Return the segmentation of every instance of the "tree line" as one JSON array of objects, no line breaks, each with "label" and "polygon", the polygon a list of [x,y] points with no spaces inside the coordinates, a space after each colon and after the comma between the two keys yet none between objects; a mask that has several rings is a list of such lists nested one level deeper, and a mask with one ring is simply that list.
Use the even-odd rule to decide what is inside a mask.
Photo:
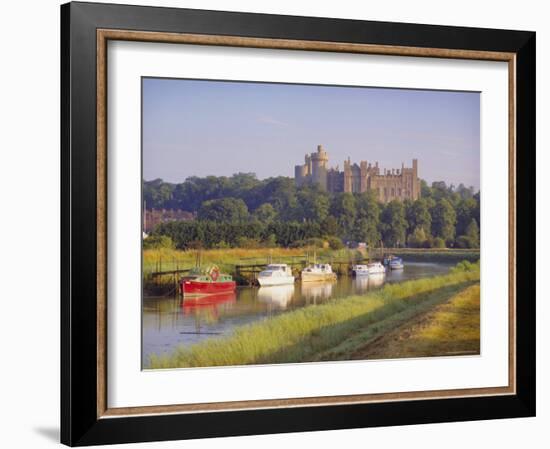
[{"label": "tree line", "polygon": [[197,220],[165,223],[158,226],[153,234],[169,236],[178,248],[188,248],[200,245],[207,248],[265,245],[298,246],[324,241],[335,247],[346,241],[366,242],[371,247],[386,246],[479,248],[480,193],[461,184],[457,187],[436,181],[430,186],[421,180],[421,198],[415,201],[392,201],[386,204],[379,203],[371,191],[358,194],[346,193],[328,193],[315,186],[296,187],[293,178],[281,177],[258,180],[254,174],[239,173],[230,177],[193,177],[180,184],[165,183],[161,180],[144,182],[144,197],[147,208],[176,208],[197,213]]}]

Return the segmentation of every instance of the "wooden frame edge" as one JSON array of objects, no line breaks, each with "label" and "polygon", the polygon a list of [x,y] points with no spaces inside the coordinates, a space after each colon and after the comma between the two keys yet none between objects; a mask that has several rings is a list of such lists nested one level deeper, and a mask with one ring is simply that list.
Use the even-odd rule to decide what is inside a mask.
[{"label": "wooden frame edge", "polygon": [[[516,215],[516,128],[516,53],[503,52],[348,43],[341,43],[326,41],[311,41],[182,33],[137,31],[100,28],[96,30],[97,44],[97,243],[97,419],[108,419],[129,416],[232,411],[296,407],[360,404],[383,402],[509,395],[516,394],[516,261],[515,247]],[[509,382],[509,386],[465,389],[316,397],[169,405],[108,408],[107,391],[106,327],[107,323],[106,290],[107,275],[106,271],[107,243],[107,177],[107,40],[120,40],[129,41],[241,47],[386,55],[437,58],[499,61],[508,63],[509,77],[509,240]]]},{"label": "wooden frame edge", "polygon": [[106,341],[107,327],[107,207],[107,81],[107,41],[102,34],[97,32],[97,102],[96,106],[97,112],[97,155],[96,159],[97,181],[97,217],[96,221],[97,229],[97,353],[97,417],[104,415],[107,409],[107,362],[106,357],[107,345]]}]

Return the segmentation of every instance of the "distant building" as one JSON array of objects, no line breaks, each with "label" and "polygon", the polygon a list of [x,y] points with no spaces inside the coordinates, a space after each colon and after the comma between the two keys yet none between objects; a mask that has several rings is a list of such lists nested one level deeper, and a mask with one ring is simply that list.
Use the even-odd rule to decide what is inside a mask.
[{"label": "distant building", "polygon": [[143,231],[146,233],[150,233],[158,224],[174,221],[187,221],[192,220],[196,217],[194,213],[178,209],[144,209],[144,216]]},{"label": "distant building", "polygon": [[338,166],[329,169],[328,164],[329,159],[328,154],[321,145],[317,145],[317,152],[305,155],[305,164],[295,166],[295,182],[297,186],[318,184],[323,190],[333,193],[340,192],[360,193],[373,190],[380,201],[385,203],[395,199],[400,200],[410,199],[415,200],[421,197],[420,182],[418,175],[418,159],[412,159],[412,168],[405,168],[403,163],[401,169],[384,170],[382,175],[377,161],[374,165],[365,161],[352,164],[349,158],[344,163],[344,170],[340,171]]}]

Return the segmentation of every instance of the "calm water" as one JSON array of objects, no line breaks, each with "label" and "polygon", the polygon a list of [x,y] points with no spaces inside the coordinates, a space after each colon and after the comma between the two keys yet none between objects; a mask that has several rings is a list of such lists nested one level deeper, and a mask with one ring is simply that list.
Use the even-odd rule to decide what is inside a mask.
[{"label": "calm water", "polygon": [[313,304],[319,304],[330,299],[337,299],[379,288],[386,283],[398,282],[446,273],[452,265],[444,263],[419,263],[407,262],[403,271],[390,272],[384,275],[367,276],[356,278],[341,276],[334,282],[314,282],[302,283],[298,281],[293,285],[262,287],[239,287],[234,294],[214,295],[192,300],[184,301],[179,297],[145,297],[143,304],[143,350],[144,363],[150,353],[159,354],[173,350],[176,345],[190,345],[212,337],[229,335],[236,326],[254,322],[279,313]]}]

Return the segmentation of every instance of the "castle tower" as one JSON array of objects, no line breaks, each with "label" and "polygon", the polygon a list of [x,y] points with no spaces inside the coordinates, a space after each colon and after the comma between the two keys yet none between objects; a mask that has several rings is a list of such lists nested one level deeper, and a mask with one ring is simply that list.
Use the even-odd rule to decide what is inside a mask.
[{"label": "castle tower", "polygon": [[317,152],[311,154],[311,170],[312,182],[318,184],[322,189],[327,190],[327,175],[328,157],[328,153],[323,149],[322,145],[318,145]]},{"label": "castle tower", "polygon": [[347,158],[349,159],[344,161],[344,192],[352,193],[352,177],[351,162],[349,157]]},{"label": "castle tower", "polygon": [[419,198],[420,198],[421,194],[420,181],[418,177],[418,160],[413,158],[412,163],[412,198],[415,200]]},{"label": "castle tower", "polygon": [[367,182],[368,176],[368,165],[367,161],[361,161],[360,164],[360,193],[367,191],[367,186],[368,186]]}]

